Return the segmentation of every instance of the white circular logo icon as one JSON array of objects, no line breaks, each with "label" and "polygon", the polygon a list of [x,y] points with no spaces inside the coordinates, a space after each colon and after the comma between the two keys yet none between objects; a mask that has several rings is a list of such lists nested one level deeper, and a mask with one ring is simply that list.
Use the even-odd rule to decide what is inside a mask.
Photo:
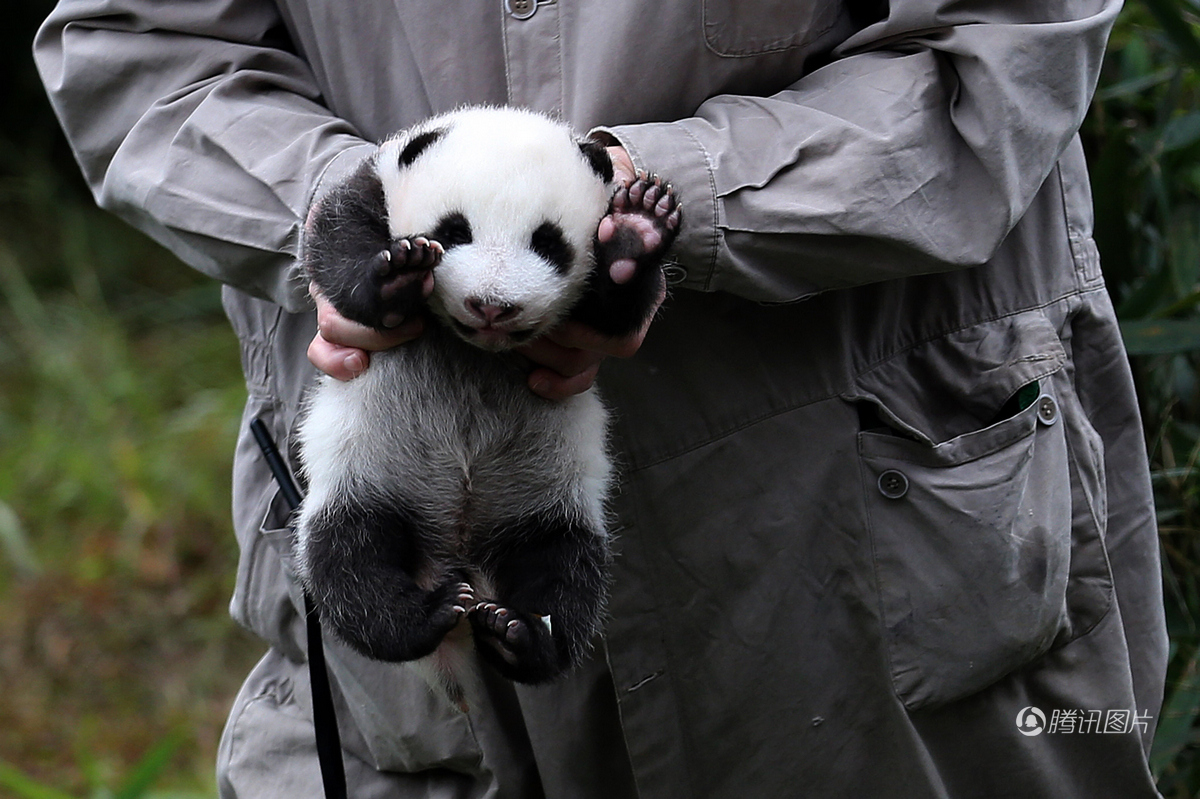
[{"label": "white circular logo icon", "polygon": [[1016,725],[1020,733],[1026,736],[1035,736],[1040,734],[1044,731],[1046,724],[1046,719],[1045,715],[1039,708],[1030,706],[1024,708],[1017,714],[1016,721]]}]

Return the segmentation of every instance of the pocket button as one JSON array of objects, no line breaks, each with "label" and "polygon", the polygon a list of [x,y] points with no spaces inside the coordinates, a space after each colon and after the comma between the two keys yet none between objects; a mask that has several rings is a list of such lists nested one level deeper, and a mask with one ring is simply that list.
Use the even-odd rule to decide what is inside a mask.
[{"label": "pocket button", "polygon": [[683,282],[687,279],[688,275],[687,269],[677,264],[668,264],[663,266],[663,272],[665,280],[669,286],[674,286]]},{"label": "pocket button", "polygon": [[1044,395],[1038,399],[1038,408],[1037,413],[1039,421],[1046,426],[1053,425],[1057,420],[1058,416],[1058,408],[1055,400],[1052,396]]},{"label": "pocket button", "polygon": [[887,470],[882,473],[879,478],[878,483],[879,490],[886,498],[893,499],[900,499],[907,493],[909,485],[907,477],[901,472],[897,470]]},{"label": "pocket button", "polygon": [[533,16],[537,10],[537,0],[506,0],[506,6],[508,11],[513,18],[520,20],[524,20]]}]

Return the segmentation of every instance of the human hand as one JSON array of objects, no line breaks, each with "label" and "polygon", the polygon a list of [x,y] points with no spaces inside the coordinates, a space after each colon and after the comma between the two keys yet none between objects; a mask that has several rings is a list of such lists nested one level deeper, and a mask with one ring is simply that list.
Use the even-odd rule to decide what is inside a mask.
[{"label": "human hand", "polygon": [[613,166],[614,176],[614,183],[628,185],[636,179],[636,171],[632,161],[626,150],[617,144],[606,148]]},{"label": "human hand", "polygon": [[310,285],[310,293],[316,303],[318,332],[310,344],[307,353],[308,359],[319,370],[339,380],[348,381],[362,374],[369,364],[370,352],[386,350],[412,340],[422,333],[424,321],[420,316],[406,321],[394,328],[382,331],[356,323],[341,316],[330,302],[320,295],[315,286]]},{"label": "human hand", "polygon": [[[632,335],[616,338],[606,336],[582,323],[568,320],[518,350],[537,365],[528,378],[528,385],[533,392],[546,399],[562,400],[590,389],[596,378],[601,363],[608,357],[629,358],[639,351],[653,319],[653,312],[643,327]],[[665,291],[659,296],[654,312],[665,298]]]}]

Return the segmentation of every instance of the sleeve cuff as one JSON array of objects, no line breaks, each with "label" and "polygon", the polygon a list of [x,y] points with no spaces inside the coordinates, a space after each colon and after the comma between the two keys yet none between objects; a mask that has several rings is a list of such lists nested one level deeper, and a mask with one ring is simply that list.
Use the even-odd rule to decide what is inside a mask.
[{"label": "sleeve cuff", "polygon": [[[326,165],[317,178],[309,195],[307,204],[301,215],[300,228],[302,231],[308,209],[316,199],[350,175],[361,163],[378,149],[376,144],[362,143],[351,146],[335,155]],[[283,296],[281,304],[290,312],[298,312],[310,310],[314,307],[309,295],[308,282],[302,273],[299,259],[295,258],[286,273],[284,280],[285,284],[275,296]]]},{"label": "sleeve cuff", "polygon": [[327,164],[318,177],[310,194],[308,205],[321,196],[333,186],[339,183],[350,175],[367,158],[378,150],[378,145],[364,142],[360,144],[353,145],[335,155]]}]

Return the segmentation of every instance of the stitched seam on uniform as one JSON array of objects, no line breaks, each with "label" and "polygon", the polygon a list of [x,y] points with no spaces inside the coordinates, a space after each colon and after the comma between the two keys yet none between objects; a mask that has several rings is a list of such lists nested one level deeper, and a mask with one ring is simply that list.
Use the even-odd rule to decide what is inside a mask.
[{"label": "stitched seam on uniform", "polygon": [[987,317],[982,317],[971,322],[930,335],[903,348],[894,351],[870,363],[862,369],[853,373],[856,378],[860,377],[885,365],[892,360],[921,346],[951,335],[985,324],[1009,318],[1033,311],[1043,310],[1087,293],[1096,292],[1095,288],[1082,289],[1076,288],[1048,302]]},{"label": "stitched seam on uniform", "polygon": [[[842,396],[842,391],[817,396],[808,400],[776,408],[723,430],[715,434],[666,453],[629,468],[628,473],[632,474],[667,462],[696,451],[751,427],[795,410]],[[1076,289],[1049,302],[974,321],[929,337],[880,359],[867,368],[854,373],[854,377],[859,377],[886,363],[895,357],[917,347],[948,335],[986,323],[1036,310],[1040,310],[1073,298],[1105,290],[1104,285],[1083,290]],[[626,457],[627,462],[633,458]]]},{"label": "stitched seam on uniform", "polygon": [[500,14],[501,26],[501,38],[504,62],[505,78],[506,101],[510,106],[512,103],[513,91],[513,85],[510,65],[511,55],[508,38],[508,31],[509,17],[505,12],[503,5],[503,0],[492,0],[501,4]]},{"label": "stitched seam on uniform", "polygon": [[1068,204],[1066,179],[1060,162],[1056,162],[1055,168],[1058,178],[1064,225],[1067,235],[1068,246],[1071,253],[1076,281],[1082,290],[1090,289],[1102,280],[1103,275],[1097,267],[1094,275],[1089,268],[1089,263],[1095,256],[1090,251],[1082,250],[1093,237],[1074,227],[1071,222],[1070,208]]},{"label": "stitched seam on uniform", "polygon": [[227,780],[232,773],[234,764],[237,759],[237,754],[249,739],[239,727],[248,709],[253,705],[267,701],[273,698],[271,692],[272,685],[266,684],[261,686],[259,692],[239,709],[236,716],[227,722],[231,732],[227,758],[223,764],[219,762],[218,766],[224,765]]},{"label": "stitched seam on uniform", "polygon": [[563,117],[564,113],[566,96],[563,62],[563,29],[561,3],[547,4],[547,12],[554,14],[556,31],[555,40],[555,51],[556,57],[555,66],[557,75],[558,97],[556,112],[558,116]]},{"label": "stitched seam on uniform", "polygon": [[719,49],[717,44],[710,38],[709,29],[714,26],[709,23],[709,9],[711,0],[704,0],[701,18],[701,29],[706,49],[720,58],[743,59],[786,52],[799,48],[816,40],[831,30],[836,25],[837,19],[836,15],[826,26],[809,30],[800,35],[794,34],[788,42],[755,47],[750,45],[745,45],[724,51]]},{"label": "stitched seam on uniform", "polygon": [[714,168],[710,155],[699,139],[687,126],[681,125],[681,130],[692,142],[703,158],[709,180],[710,196],[712,200],[711,239],[711,253],[704,277],[703,291],[711,291],[717,264],[719,248],[719,200],[715,184]]},{"label": "stitched seam on uniform", "polygon": [[1054,168],[1057,178],[1060,194],[1060,202],[1063,218],[1063,222],[1067,237],[1068,248],[1071,254],[1076,283],[1082,287],[1088,282],[1086,272],[1081,262],[1081,255],[1076,251],[1077,241],[1077,235],[1071,224],[1070,211],[1067,200],[1067,189],[1066,182],[1060,162],[1056,162]]},{"label": "stitched seam on uniform", "polygon": [[264,384],[272,387],[271,399],[285,396],[277,382],[275,363],[275,345],[284,310],[281,306],[275,305],[273,318],[267,329],[263,344],[264,360],[264,373],[263,378]]},{"label": "stitched seam on uniform", "polygon": [[[1115,586],[1109,554],[1104,535],[1100,531],[1107,527],[1107,519],[1101,526],[1101,521],[1091,500],[1087,498],[1086,492],[1082,492],[1088,505],[1088,511],[1094,525],[1100,550],[1104,558],[1105,566],[1108,572],[1108,589],[1106,593],[1106,604],[1104,610],[1093,623],[1069,639],[1064,645],[1087,635],[1093,630],[1111,613],[1115,597]],[[1074,479],[1082,486],[1082,478],[1079,473],[1079,459],[1070,435],[1063,435],[1069,454],[1068,465]],[[1072,398],[1080,411],[1080,418],[1097,437],[1099,436],[1076,396]],[[1068,388],[1075,395],[1074,385]],[[1107,486],[1101,486],[1106,490]]]}]

